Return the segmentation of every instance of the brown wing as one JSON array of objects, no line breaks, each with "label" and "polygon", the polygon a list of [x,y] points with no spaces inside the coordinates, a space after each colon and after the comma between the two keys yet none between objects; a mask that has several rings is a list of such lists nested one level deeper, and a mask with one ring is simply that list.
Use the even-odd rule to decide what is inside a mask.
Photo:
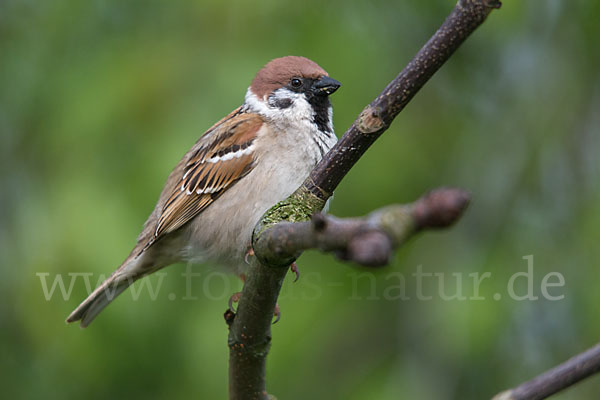
[{"label": "brown wing", "polygon": [[147,245],[147,247],[162,236],[178,229],[211,204],[215,199],[252,169],[254,158],[254,140],[264,121],[257,114],[245,113],[238,109],[209,129],[194,146],[182,172],[180,183],[171,189],[171,193],[165,202],[155,227],[154,236]]}]

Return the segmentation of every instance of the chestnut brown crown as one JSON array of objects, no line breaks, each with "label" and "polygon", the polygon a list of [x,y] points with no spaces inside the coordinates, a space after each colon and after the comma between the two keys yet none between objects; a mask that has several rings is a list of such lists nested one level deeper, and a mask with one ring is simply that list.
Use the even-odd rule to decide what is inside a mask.
[{"label": "chestnut brown crown", "polygon": [[294,77],[303,78],[318,79],[324,76],[329,76],[327,72],[317,64],[311,60],[307,58],[299,56],[287,56],[272,60],[261,69],[251,83],[250,88],[255,95],[260,98],[265,98],[275,90],[288,84]]}]

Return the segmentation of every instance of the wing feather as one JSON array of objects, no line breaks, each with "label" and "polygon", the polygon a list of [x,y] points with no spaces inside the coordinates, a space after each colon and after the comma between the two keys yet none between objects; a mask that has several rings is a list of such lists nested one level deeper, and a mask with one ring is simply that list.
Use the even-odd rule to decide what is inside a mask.
[{"label": "wing feather", "polygon": [[264,124],[263,118],[255,114],[246,113],[238,109],[209,129],[200,139],[192,149],[185,165],[174,178],[181,177],[179,183],[166,188],[170,192],[162,194],[166,200],[156,223],[153,236],[145,247],[145,249],[161,237],[180,228],[205,209],[217,198],[240,179],[251,171],[254,161],[254,149],[253,144],[258,132]]}]

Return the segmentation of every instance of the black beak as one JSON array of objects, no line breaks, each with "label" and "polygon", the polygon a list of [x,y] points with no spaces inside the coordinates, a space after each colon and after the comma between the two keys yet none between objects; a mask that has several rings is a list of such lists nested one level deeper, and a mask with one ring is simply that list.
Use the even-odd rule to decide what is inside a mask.
[{"label": "black beak", "polygon": [[341,85],[341,83],[334,79],[327,76],[324,76],[319,79],[315,81],[312,86],[313,93],[316,95],[322,95],[326,96],[330,95],[336,91]]}]

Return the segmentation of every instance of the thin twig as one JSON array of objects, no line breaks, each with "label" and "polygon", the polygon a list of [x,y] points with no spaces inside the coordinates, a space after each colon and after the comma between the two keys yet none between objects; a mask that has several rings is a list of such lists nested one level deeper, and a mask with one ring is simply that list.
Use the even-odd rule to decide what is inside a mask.
[{"label": "thin twig", "polygon": [[600,343],[584,352],[573,357],[567,361],[555,367],[531,380],[524,383],[515,388],[501,393],[495,396],[492,400],[539,400],[544,399],[565,389],[583,380],[596,373],[600,372]]}]

